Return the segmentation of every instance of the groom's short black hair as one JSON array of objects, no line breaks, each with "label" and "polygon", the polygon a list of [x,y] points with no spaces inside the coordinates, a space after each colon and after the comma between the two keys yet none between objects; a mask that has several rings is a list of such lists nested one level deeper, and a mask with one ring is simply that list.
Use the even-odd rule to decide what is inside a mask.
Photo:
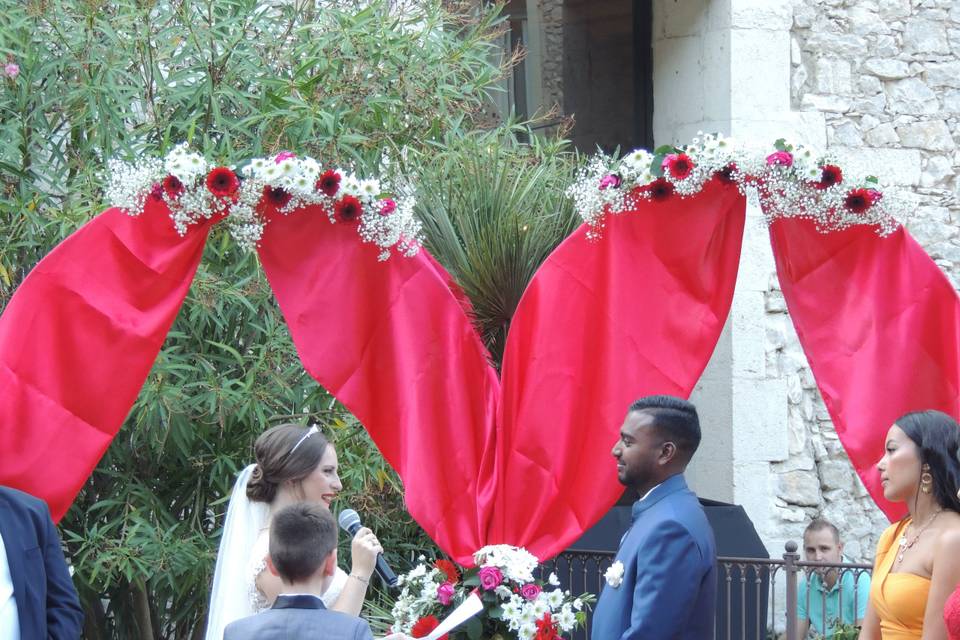
[{"label": "groom's short black hair", "polygon": [[269,546],[269,555],[278,574],[285,583],[290,584],[308,579],[321,567],[328,556],[333,552],[337,545],[337,523],[329,510],[317,504],[302,502],[285,507],[277,512],[273,517],[270,529]]},{"label": "groom's short black hair", "polygon": [[654,427],[666,438],[674,442],[678,449],[688,462],[697,449],[701,440],[701,432],[698,415],[695,405],[678,397],[666,395],[653,395],[640,398],[630,406],[629,412],[643,412],[652,416],[654,421]]}]

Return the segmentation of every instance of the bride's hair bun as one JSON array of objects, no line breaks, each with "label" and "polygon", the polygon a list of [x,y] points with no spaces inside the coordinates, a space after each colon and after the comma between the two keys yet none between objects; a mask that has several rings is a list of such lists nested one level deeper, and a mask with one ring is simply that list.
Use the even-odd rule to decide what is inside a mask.
[{"label": "bride's hair bun", "polygon": [[298,483],[308,476],[317,468],[329,442],[317,427],[310,428],[295,424],[281,424],[269,429],[259,436],[254,445],[254,451],[256,463],[247,486],[247,496],[252,501],[271,503],[274,499],[281,484],[288,482]]},{"label": "bride's hair bun", "polygon": [[256,464],[248,481],[246,492],[248,498],[252,501],[263,502],[268,503],[272,502],[278,489],[278,485],[265,478],[261,464]]}]

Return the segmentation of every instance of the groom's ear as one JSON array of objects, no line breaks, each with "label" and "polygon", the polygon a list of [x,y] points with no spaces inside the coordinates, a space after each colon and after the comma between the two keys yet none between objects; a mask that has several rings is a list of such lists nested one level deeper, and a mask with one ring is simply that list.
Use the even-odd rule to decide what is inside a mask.
[{"label": "groom's ear", "polygon": [[266,559],[267,568],[272,575],[279,577],[279,574],[273,562],[271,557],[268,555]]},{"label": "groom's ear", "polygon": [[337,551],[335,548],[329,555],[324,562],[323,567],[323,576],[332,576],[335,574],[337,567]]},{"label": "groom's ear", "polygon": [[663,465],[669,464],[677,457],[678,451],[677,445],[671,441],[664,441],[661,446],[658,462]]}]

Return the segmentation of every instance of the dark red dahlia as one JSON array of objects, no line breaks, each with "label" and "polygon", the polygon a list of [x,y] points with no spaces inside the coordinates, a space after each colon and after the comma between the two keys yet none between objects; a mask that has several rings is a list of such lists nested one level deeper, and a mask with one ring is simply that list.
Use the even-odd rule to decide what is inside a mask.
[{"label": "dark red dahlia", "polygon": [[340,174],[332,170],[328,170],[322,174],[316,183],[315,188],[330,197],[333,197],[339,190],[341,179]]},{"label": "dark red dahlia", "polygon": [[737,171],[737,166],[735,163],[731,163],[723,168],[714,172],[714,176],[721,182],[725,184],[730,184],[734,182],[733,174]]},{"label": "dark red dahlia", "polygon": [[657,179],[648,185],[647,188],[653,200],[658,201],[663,201],[669,198],[674,193],[674,185],[663,177]]},{"label": "dark red dahlia", "polygon": [[682,180],[689,176],[695,166],[692,160],[686,153],[680,153],[678,154],[670,154],[665,157],[661,166],[666,171],[675,179]]},{"label": "dark red dahlia", "polygon": [[206,184],[208,189],[214,196],[223,197],[229,197],[234,195],[240,187],[240,181],[236,174],[230,169],[226,167],[216,167],[207,176]]},{"label": "dark red dahlia", "polygon": [[264,186],[263,197],[265,198],[266,202],[278,208],[282,208],[288,204],[292,198],[292,194],[280,187]]},{"label": "dark red dahlia", "polygon": [[452,561],[444,559],[440,559],[435,562],[435,567],[445,574],[447,581],[454,585],[459,581],[460,575],[456,566]]},{"label": "dark red dahlia", "polygon": [[[420,618],[413,626],[410,635],[414,638],[422,638],[428,636],[435,628],[439,626],[439,621],[434,615],[430,615]],[[440,640],[448,640],[448,635],[443,635]]]},{"label": "dark red dahlia", "polygon": [[359,200],[353,196],[347,195],[335,203],[334,210],[336,219],[341,222],[351,222],[357,220],[362,213],[362,206]]},{"label": "dark red dahlia", "polygon": [[850,190],[847,194],[845,201],[845,206],[848,211],[858,214],[864,214],[874,203],[880,199],[880,193],[872,189],[858,188]]},{"label": "dark red dahlia", "polygon": [[824,165],[822,168],[821,180],[815,186],[820,189],[825,189],[842,182],[842,170],[838,167],[834,165]]},{"label": "dark red dahlia", "polygon": [[183,183],[175,176],[171,174],[169,175],[163,180],[162,187],[168,198],[175,199],[179,197],[185,190]]}]

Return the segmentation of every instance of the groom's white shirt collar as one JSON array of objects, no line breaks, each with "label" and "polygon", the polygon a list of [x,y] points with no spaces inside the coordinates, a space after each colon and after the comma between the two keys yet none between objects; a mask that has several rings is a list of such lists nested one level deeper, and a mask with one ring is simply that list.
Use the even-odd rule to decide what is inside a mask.
[{"label": "groom's white shirt collar", "polygon": [[644,500],[651,495],[651,493],[657,489],[663,483],[661,483],[657,485],[648,490],[639,500],[639,501],[643,501]]}]

